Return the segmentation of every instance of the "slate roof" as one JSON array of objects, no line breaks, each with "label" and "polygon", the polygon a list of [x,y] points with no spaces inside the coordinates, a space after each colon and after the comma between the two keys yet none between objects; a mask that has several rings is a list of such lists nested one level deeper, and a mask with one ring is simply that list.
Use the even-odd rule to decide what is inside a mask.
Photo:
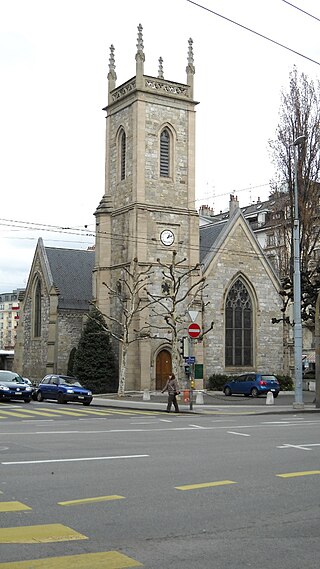
[{"label": "slate roof", "polygon": [[221,233],[226,226],[229,219],[225,221],[220,223],[215,223],[208,225],[203,226],[199,228],[200,230],[200,263],[204,263],[203,262],[206,256],[210,251],[215,243],[218,239]]},{"label": "slate roof", "polygon": [[59,292],[59,297],[58,304],[59,308],[70,309],[88,310],[89,303],[92,299],[92,273],[95,261],[95,251],[88,250],[60,249],[56,248],[44,247],[53,280],[53,284]]}]

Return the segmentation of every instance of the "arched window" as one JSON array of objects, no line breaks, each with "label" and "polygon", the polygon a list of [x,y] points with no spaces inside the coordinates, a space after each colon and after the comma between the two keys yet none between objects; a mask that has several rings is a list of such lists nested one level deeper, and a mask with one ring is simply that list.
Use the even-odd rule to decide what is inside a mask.
[{"label": "arched window", "polygon": [[248,291],[242,280],[237,279],[231,288],[226,299],[225,312],[225,362],[226,366],[253,366],[253,349],[252,345],[253,327],[252,302]]},{"label": "arched window", "polygon": [[120,180],[124,180],[126,176],[126,135],[123,129],[120,135]]},{"label": "arched window", "polygon": [[170,134],[168,129],[164,128],[160,135],[160,177],[169,177],[170,173]]},{"label": "arched window", "polygon": [[36,337],[40,337],[41,335],[41,285],[40,280],[38,280],[36,285],[34,297],[34,318],[33,322],[34,326],[34,336]]}]

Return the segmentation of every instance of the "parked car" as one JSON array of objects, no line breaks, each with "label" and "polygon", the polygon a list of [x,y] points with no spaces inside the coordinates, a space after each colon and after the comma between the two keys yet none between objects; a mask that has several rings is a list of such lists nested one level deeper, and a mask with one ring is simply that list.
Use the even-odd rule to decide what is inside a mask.
[{"label": "parked car", "polygon": [[26,384],[23,378],[17,373],[12,371],[6,370],[0,370],[0,399],[9,401],[10,400],[22,400],[26,402],[26,403],[30,403],[32,394],[32,387]]},{"label": "parked car", "polygon": [[83,403],[83,405],[90,405],[92,398],[92,392],[81,385],[77,378],[64,375],[49,374],[44,377],[38,386],[35,395],[36,400],[40,402],[46,399],[54,399],[60,404],[66,403],[69,401],[74,401]]},{"label": "parked car", "polygon": [[280,385],[278,379],[273,374],[255,373],[247,373],[230,379],[223,387],[224,395],[229,396],[236,394],[242,394],[246,396],[258,397],[259,395],[264,394],[270,391],[272,392],[275,399],[278,395],[280,390]]}]

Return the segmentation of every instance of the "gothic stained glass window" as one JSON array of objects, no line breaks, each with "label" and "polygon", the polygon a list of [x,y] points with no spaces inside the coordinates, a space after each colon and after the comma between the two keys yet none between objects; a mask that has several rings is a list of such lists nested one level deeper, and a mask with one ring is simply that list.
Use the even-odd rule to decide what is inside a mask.
[{"label": "gothic stained glass window", "polygon": [[252,331],[252,302],[249,293],[244,284],[239,278],[231,288],[226,299],[225,312],[225,364],[230,367],[249,366],[253,366]]},{"label": "gothic stained glass window", "polygon": [[170,136],[169,132],[167,128],[162,130],[160,137],[160,177],[169,177],[170,173]]},{"label": "gothic stained glass window", "polygon": [[34,336],[36,337],[40,337],[41,335],[41,284],[39,280],[38,279],[35,290],[34,303]]},{"label": "gothic stained glass window", "polygon": [[124,181],[126,174],[126,135],[124,131],[123,130],[120,136],[120,179]]}]

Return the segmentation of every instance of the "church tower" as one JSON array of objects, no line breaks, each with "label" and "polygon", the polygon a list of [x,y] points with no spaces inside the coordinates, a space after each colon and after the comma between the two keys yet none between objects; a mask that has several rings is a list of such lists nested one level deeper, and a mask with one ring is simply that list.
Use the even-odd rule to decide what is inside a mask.
[{"label": "church tower", "polygon": [[[96,221],[96,258],[94,274],[94,293],[96,304],[104,314],[112,314],[112,301],[104,282],[113,287],[122,267],[129,267],[134,259],[138,260],[139,266],[156,265],[159,258],[164,262],[170,262],[175,249],[178,259],[186,259],[186,268],[195,266],[199,261],[199,222],[195,204],[195,102],[193,98],[194,77],[193,42],[189,38],[185,84],[167,80],[164,76],[164,61],[159,57],[157,77],[144,75],[145,55],[144,51],[142,26],[138,25],[136,64],[136,76],[119,86],[115,85],[117,81],[114,46],[110,47],[108,82],[108,104],[106,108],[106,135],[105,192],[95,213]],[[126,389],[159,389],[163,380],[159,376],[170,372],[170,347],[168,343],[154,340],[145,340],[131,345],[128,363]]]}]

